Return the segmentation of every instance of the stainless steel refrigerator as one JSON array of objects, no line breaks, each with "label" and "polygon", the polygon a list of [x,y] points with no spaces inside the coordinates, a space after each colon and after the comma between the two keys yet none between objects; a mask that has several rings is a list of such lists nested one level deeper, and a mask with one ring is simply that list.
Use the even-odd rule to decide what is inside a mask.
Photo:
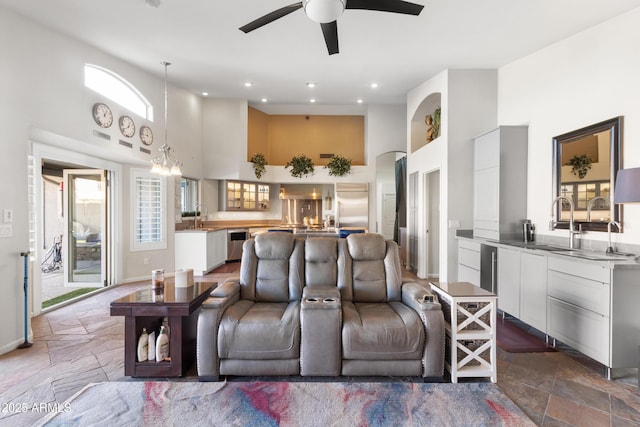
[{"label": "stainless steel refrigerator", "polygon": [[368,228],[368,214],[369,210],[368,187],[368,183],[336,183],[336,227],[343,228],[349,227],[362,228]]}]

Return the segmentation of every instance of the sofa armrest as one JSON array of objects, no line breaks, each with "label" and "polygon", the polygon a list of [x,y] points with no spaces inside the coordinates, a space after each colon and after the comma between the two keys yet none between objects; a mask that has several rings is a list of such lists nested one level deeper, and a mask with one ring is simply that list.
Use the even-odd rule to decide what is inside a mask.
[{"label": "sofa armrest", "polygon": [[441,310],[441,306],[438,299],[437,295],[431,292],[431,290],[420,284],[413,282],[403,283],[402,290],[402,299],[405,304],[417,311],[426,310]]},{"label": "sofa armrest", "polygon": [[240,292],[240,282],[239,278],[229,278],[221,284],[211,291],[211,296],[220,297],[228,297]]},{"label": "sofa armrest", "polygon": [[425,330],[425,346],[422,363],[424,368],[423,377],[444,377],[445,335],[445,327],[444,316],[437,295],[433,294],[428,288],[420,284],[413,282],[409,282],[402,285],[402,302],[416,311],[419,315],[423,323]]},{"label": "sofa armrest", "polygon": [[203,381],[212,380],[218,380],[219,374],[219,365],[217,343],[218,332],[220,321],[225,310],[231,305],[238,301],[240,292],[239,281],[235,280],[227,280],[211,292],[211,296],[203,302],[202,307],[198,316],[196,350],[196,355],[197,369],[199,380]]}]

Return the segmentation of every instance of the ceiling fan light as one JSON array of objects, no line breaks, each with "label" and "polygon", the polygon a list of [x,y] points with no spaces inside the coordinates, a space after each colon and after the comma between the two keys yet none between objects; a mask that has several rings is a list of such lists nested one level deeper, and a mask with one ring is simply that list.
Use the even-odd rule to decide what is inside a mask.
[{"label": "ceiling fan light", "polygon": [[329,23],[334,21],[341,16],[345,8],[345,4],[344,0],[304,0],[304,9],[307,16],[316,23]]}]

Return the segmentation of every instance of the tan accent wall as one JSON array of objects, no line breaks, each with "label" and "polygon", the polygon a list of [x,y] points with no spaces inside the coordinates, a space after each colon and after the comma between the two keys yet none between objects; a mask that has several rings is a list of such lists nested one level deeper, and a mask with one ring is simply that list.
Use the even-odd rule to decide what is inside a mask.
[{"label": "tan accent wall", "polygon": [[248,121],[247,152],[247,160],[249,162],[254,153],[261,153],[265,155],[268,163],[271,163],[268,154],[268,133],[269,115],[256,109],[249,107],[248,110]]},{"label": "tan accent wall", "polygon": [[321,159],[319,154],[339,154],[352,160],[352,165],[364,165],[364,116],[292,115],[269,115],[249,107],[248,124],[248,157],[257,152],[262,152],[270,165],[285,165],[293,156],[304,154],[312,159],[316,166],[326,165],[329,159]]}]

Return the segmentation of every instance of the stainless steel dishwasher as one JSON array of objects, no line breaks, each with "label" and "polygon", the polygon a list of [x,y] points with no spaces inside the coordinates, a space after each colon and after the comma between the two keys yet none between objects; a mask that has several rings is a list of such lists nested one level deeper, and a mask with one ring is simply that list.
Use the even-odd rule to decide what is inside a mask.
[{"label": "stainless steel dishwasher", "polygon": [[227,261],[236,261],[241,259],[242,253],[242,248],[243,244],[248,238],[248,229],[227,229]]}]

